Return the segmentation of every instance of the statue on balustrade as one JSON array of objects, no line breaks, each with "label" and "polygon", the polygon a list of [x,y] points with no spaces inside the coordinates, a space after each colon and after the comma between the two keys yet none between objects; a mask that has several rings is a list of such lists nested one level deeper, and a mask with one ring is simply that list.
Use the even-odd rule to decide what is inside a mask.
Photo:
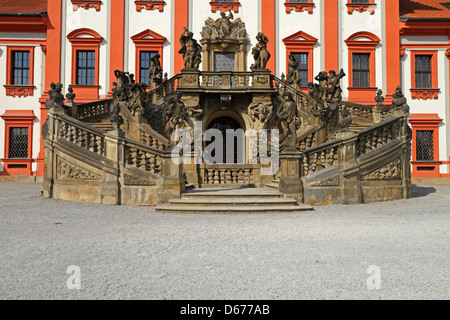
[{"label": "statue on balustrade", "polygon": [[409,105],[407,104],[407,100],[405,96],[403,94],[400,86],[398,86],[393,96],[392,104],[395,105],[397,110],[401,110],[405,112],[405,113],[409,113],[410,109]]},{"label": "statue on balustrade", "polygon": [[116,77],[117,81],[118,82],[113,82],[112,95],[114,100],[119,101],[128,101],[129,99],[130,94],[129,89],[130,83],[134,82],[134,75],[130,75],[128,72],[124,72],[119,70],[115,70],[114,73]]},{"label": "statue on balustrade", "polygon": [[296,138],[297,132],[296,134],[297,120],[297,107],[295,102],[290,92],[286,91],[283,95],[283,102],[279,105],[277,113],[277,117],[280,121],[283,132],[283,135],[289,139],[288,147],[295,148],[296,144]]},{"label": "statue on balustrade", "polygon": [[257,70],[266,69],[266,66],[271,56],[267,49],[267,44],[269,41],[268,39],[263,33],[259,32],[256,38],[258,42],[252,50],[252,54],[254,58],[255,62],[254,63],[250,68],[252,69],[250,70]]},{"label": "statue on balustrade", "polygon": [[62,91],[63,85],[60,83],[56,83],[56,84],[53,82],[50,84],[51,90],[48,91],[49,97],[45,104],[46,108],[47,109],[57,107],[63,108],[63,102],[65,99],[64,94],[63,96]]},{"label": "statue on balustrade", "polygon": [[172,134],[175,130],[184,128],[186,125],[185,118],[186,120],[187,113],[185,105],[181,100],[181,95],[178,93],[173,96],[168,98],[165,102],[166,105],[166,109],[164,113],[165,133],[166,137],[171,138]]},{"label": "statue on balustrade", "polygon": [[163,71],[160,60],[161,57],[159,53],[157,53],[150,59],[149,76],[150,81],[158,85],[162,83],[163,75]]},{"label": "statue on balustrade", "polygon": [[383,101],[384,103],[385,99],[383,95],[383,91],[380,89],[378,89],[376,93],[375,101],[377,102],[376,107],[377,107],[379,108],[384,107]]},{"label": "statue on balustrade", "polygon": [[289,55],[288,68],[288,75],[287,79],[289,84],[292,85],[296,85],[300,86],[301,79],[300,78],[299,60],[292,54]]},{"label": "statue on balustrade", "polygon": [[185,63],[185,68],[194,69],[198,69],[200,65],[201,61],[201,56],[202,48],[194,38],[193,40],[193,33],[189,31],[185,26],[180,39],[181,48],[179,51],[180,54],[183,54],[183,58]]},{"label": "statue on balustrade", "polygon": [[146,98],[146,91],[147,85],[144,83],[133,83],[130,87],[129,92],[130,90],[130,95],[129,99],[128,106],[134,117],[137,113],[139,115],[143,115],[144,111],[144,102],[143,102]]},{"label": "statue on balustrade", "polygon": [[352,118],[348,115],[350,115],[350,113],[347,107],[344,107],[341,111],[341,118],[338,123],[338,128],[337,128],[339,132],[347,132],[351,131],[349,129],[352,122]]},{"label": "statue on balustrade", "polygon": [[121,115],[120,116],[120,111],[121,109],[119,104],[117,104],[114,109],[116,109],[115,110],[111,118],[112,128],[113,131],[122,131],[122,129],[120,128],[124,123],[124,121]]},{"label": "statue on balustrade", "polygon": [[330,70],[329,72],[329,76],[327,80],[327,84],[330,86],[327,91],[327,95],[326,100],[328,102],[333,102],[340,103],[342,100],[342,90],[340,85],[340,81],[343,77],[347,76],[342,68],[339,73],[338,75],[334,70]]}]

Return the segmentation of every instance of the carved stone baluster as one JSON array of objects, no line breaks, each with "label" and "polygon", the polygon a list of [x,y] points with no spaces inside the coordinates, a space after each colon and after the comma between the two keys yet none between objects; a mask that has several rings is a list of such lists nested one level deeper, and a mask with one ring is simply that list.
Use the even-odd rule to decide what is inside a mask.
[{"label": "carved stone baluster", "polygon": [[155,173],[155,171],[156,157],[149,153],[147,153],[147,157],[149,158],[149,168],[148,168],[151,173]]},{"label": "carved stone baluster", "polygon": [[219,172],[220,184],[224,185],[226,181],[225,180],[225,170],[223,169],[219,169]]},{"label": "carved stone baluster", "polygon": [[95,152],[95,135],[94,135],[90,133],[89,132],[87,139],[87,146],[89,151],[94,152]]},{"label": "carved stone baluster", "polygon": [[250,184],[250,169],[245,169],[244,172],[244,184]]},{"label": "carved stone baluster", "polygon": [[103,148],[102,137],[100,136],[95,136],[95,145],[96,151],[98,154],[102,154],[103,152]]},{"label": "carved stone baluster", "polygon": [[303,172],[304,176],[308,175],[309,173],[309,169],[308,158],[309,157],[305,156],[303,158]]},{"label": "carved stone baluster", "polygon": [[220,184],[219,175],[219,170],[215,169],[214,172],[214,184]]},{"label": "carved stone baluster", "polygon": [[244,173],[242,169],[239,169],[238,172],[238,184],[243,184],[244,182]]},{"label": "carved stone baluster", "polygon": [[213,184],[213,170],[211,169],[206,169],[207,171],[207,184]]},{"label": "carved stone baluster", "polygon": [[225,184],[232,184],[232,176],[231,174],[232,170],[227,169],[225,173]]}]

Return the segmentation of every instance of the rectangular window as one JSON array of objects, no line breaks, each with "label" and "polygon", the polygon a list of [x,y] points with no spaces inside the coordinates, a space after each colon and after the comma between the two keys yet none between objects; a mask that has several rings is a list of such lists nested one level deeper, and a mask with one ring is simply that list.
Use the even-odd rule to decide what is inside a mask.
[{"label": "rectangular window", "polygon": [[351,3],[360,4],[365,4],[369,3],[369,0],[352,0]]},{"label": "rectangular window", "polygon": [[426,89],[432,88],[431,66],[431,62],[432,56],[430,55],[415,55],[415,84],[416,88]]},{"label": "rectangular window", "polygon": [[434,145],[433,138],[434,132],[431,130],[420,130],[416,131],[416,160],[419,161],[433,161],[434,159]]},{"label": "rectangular window", "polygon": [[82,85],[95,85],[95,51],[77,51],[77,84]]},{"label": "rectangular window", "polygon": [[30,51],[12,51],[12,75],[11,84],[16,85],[30,85]]},{"label": "rectangular window", "polygon": [[28,158],[28,127],[11,127],[9,131],[9,158],[12,159],[16,158],[23,159]]},{"label": "rectangular window", "polygon": [[299,63],[299,70],[300,84],[302,87],[306,87],[308,83],[308,53],[293,53],[294,56]]},{"label": "rectangular window", "polygon": [[155,51],[141,51],[140,54],[139,75],[140,75],[139,80],[142,83],[146,83],[148,86],[150,83],[149,74],[149,70],[151,58],[157,54],[157,52]]},{"label": "rectangular window", "polygon": [[365,88],[370,87],[370,69],[369,64],[370,58],[370,54],[359,54],[355,53],[353,56],[353,87],[358,88]]}]

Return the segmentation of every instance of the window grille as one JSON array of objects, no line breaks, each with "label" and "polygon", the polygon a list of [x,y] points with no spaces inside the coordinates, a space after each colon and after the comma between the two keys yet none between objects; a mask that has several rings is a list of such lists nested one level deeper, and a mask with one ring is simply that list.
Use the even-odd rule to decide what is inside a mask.
[{"label": "window grille", "polygon": [[151,60],[149,60],[157,54],[157,52],[155,51],[141,51],[140,54],[140,61],[139,72],[140,76],[139,81],[142,83],[146,83],[148,86],[150,83],[149,75],[149,71]]},{"label": "window grille", "polygon": [[434,148],[433,133],[435,133],[431,130],[426,130],[421,131],[416,131],[416,160],[421,161],[433,161],[434,159]]},{"label": "window grille", "polygon": [[28,128],[24,127],[12,127],[9,131],[10,136],[9,137],[9,158],[28,158]]}]

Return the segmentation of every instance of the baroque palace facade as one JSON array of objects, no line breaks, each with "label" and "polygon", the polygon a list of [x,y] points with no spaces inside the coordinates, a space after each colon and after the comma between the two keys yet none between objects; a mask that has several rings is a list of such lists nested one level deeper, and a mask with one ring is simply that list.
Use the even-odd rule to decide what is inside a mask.
[{"label": "baroque palace facade", "polygon": [[[44,143],[40,133],[48,113],[45,107],[51,82],[61,82],[65,91],[70,84],[76,95],[75,103],[81,104],[111,98],[118,69],[135,74],[135,81],[149,84],[150,61],[157,53],[167,79],[177,75],[185,66],[179,40],[186,26],[202,46],[202,61],[198,68],[203,71],[225,71],[242,72],[249,71],[253,61],[251,50],[257,43],[256,38],[260,31],[268,38],[267,49],[271,56],[266,67],[278,78],[290,77],[292,65],[298,77],[300,90],[307,92],[309,84],[321,70],[343,70],[347,76],[341,79],[342,101],[375,107],[377,90],[382,89],[385,105],[391,105],[396,88],[400,85],[410,107],[411,116],[409,120],[412,130],[412,177],[449,177],[450,137],[450,74],[449,69],[450,47],[450,5],[440,0],[285,0],[244,0],[240,1],[180,0],[150,1],[116,0],[3,0],[0,7],[0,175],[44,175]],[[222,33],[235,40],[214,42]],[[219,31],[208,27],[221,19],[223,23]]]}]

